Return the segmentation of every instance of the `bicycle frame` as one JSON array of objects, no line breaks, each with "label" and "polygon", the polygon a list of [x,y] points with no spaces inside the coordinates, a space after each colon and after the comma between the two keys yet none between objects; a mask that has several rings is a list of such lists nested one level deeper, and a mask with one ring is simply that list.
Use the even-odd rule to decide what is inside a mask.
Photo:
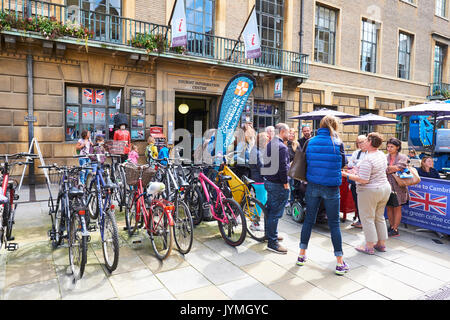
[{"label": "bicycle frame", "polygon": [[[209,204],[211,211],[212,214],[214,218],[215,219],[222,222],[223,223],[228,224],[229,221],[224,211],[223,204],[222,200],[226,198],[225,196],[218,186],[216,185],[209,179],[206,176],[203,172],[200,172],[198,177],[203,189],[203,191],[206,197],[206,200]],[[208,189],[207,191],[206,183],[213,187],[217,194],[215,209],[213,206],[210,201],[210,195]],[[216,211],[216,210],[219,205],[219,203],[223,213],[223,219],[217,216]],[[233,214],[234,216],[234,211]]]},{"label": "bicycle frame", "polygon": [[[97,199],[99,214],[99,220],[100,232],[102,241],[104,241],[104,217],[105,217],[104,213],[103,208],[111,207],[111,190],[108,190],[108,192],[103,203],[102,202],[102,195],[101,193],[102,187],[106,185],[102,175],[104,171],[102,164],[98,163],[97,164],[94,174],[95,174],[95,179],[91,183],[90,190],[95,182],[98,193],[97,191]],[[87,203],[90,203],[92,195],[90,193]]]},{"label": "bicycle frame", "polygon": [[[140,177],[138,184],[138,188],[134,198],[132,202],[136,201],[136,221],[140,220],[141,209],[142,208],[144,221],[146,229],[150,231],[150,232],[154,232],[159,225],[159,222],[156,226],[152,224],[150,229],[149,226],[149,216],[152,215],[152,209],[153,205],[162,205],[163,209],[164,209],[164,213],[167,217],[169,221],[169,226],[174,226],[174,220],[173,222],[172,212],[174,208],[173,204],[168,201],[163,199],[161,200],[152,199],[150,209],[147,209],[145,205],[145,199],[144,199],[147,195],[143,188],[142,181]],[[161,222],[162,220],[158,221]]]}]

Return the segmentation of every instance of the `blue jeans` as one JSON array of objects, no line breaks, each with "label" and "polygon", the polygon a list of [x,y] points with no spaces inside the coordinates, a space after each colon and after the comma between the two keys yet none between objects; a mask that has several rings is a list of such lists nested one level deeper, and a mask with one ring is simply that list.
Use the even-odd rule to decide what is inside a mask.
[{"label": "blue jeans", "polygon": [[[81,184],[85,184],[87,176],[89,172],[89,170],[84,170],[80,171],[80,182]],[[79,165],[81,166],[85,164],[90,162],[90,160],[85,158],[80,158],[79,161]]]},{"label": "blue jeans", "polygon": [[265,228],[266,234],[268,241],[268,247],[276,247],[278,242],[277,237],[278,237],[278,233],[277,229],[279,220],[282,216],[284,212],[285,206],[288,200],[289,196],[289,189],[284,188],[283,184],[273,183],[274,182],[265,181],[265,187],[268,196],[266,204],[267,212],[265,224]]},{"label": "blue jeans", "polygon": [[307,249],[313,225],[315,224],[317,215],[321,200],[323,199],[328,220],[328,225],[331,232],[331,238],[334,249],[334,256],[343,256],[342,245],[342,237],[341,237],[339,216],[340,208],[340,192],[339,187],[329,187],[316,184],[310,182],[307,184],[306,195],[306,216],[301,230],[300,249]]}]

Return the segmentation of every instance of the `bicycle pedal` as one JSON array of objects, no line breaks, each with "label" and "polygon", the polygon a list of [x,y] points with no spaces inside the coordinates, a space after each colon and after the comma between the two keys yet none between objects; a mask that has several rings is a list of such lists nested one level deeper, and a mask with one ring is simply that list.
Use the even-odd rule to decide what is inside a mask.
[{"label": "bicycle pedal", "polygon": [[14,199],[15,201],[19,200],[19,194],[14,194],[13,200]]},{"label": "bicycle pedal", "polygon": [[7,241],[11,241],[15,240],[15,237],[13,236],[9,236],[11,237],[7,238]]},{"label": "bicycle pedal", "polygon": [[138,244],[142,243],[142,240],[133,240],[132,243],[134,244]]},{"label": "bicycle pedal", "polygon": [[89,243],[91,241],[91,237],[89,234],[87,237],[87,242]]},{"label": "bicycle pedal", "polygon": [[53,230],[48,230],[47,234],[50,239],[51,240],[55,240],[55,232],[51,231]]},{"label": "bicycle pedal", "polygon": [[205,210],[210,208],[210,204],[207,202],[202,204],[202,208]]},{"label": "bicycle pedal", "polygon": [[97,231],[97,226],[95,225],[89,225],[88,228],[89,233],[90,232],[94,232]]},{"label": "bicycle pedal", "polygon": [[6,245],[6,249],[9,251],[14,251],[18,249],[19,247],[18,243],[9,243]]}]

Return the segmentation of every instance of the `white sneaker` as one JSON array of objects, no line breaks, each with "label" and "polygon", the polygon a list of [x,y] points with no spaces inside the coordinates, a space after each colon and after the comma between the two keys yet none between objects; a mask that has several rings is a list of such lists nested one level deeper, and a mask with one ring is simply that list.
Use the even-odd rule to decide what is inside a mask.
[{"label": "white sneaker", "polygon": [[254,222],[250,225],[250,230],[255,231],[262,231],[260,232],[264,231],[264,228],[260,225]]}]

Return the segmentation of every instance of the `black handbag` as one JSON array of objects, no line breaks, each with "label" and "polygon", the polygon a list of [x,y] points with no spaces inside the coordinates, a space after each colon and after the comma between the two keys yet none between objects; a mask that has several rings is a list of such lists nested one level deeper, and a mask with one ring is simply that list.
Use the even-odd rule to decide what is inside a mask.
[{"label": "black handbag", "polygon": [[395,191],[391,191],[390,196],[386,205],[386,206],[397,207],[400,205],[398,199],[397,193]]}]

